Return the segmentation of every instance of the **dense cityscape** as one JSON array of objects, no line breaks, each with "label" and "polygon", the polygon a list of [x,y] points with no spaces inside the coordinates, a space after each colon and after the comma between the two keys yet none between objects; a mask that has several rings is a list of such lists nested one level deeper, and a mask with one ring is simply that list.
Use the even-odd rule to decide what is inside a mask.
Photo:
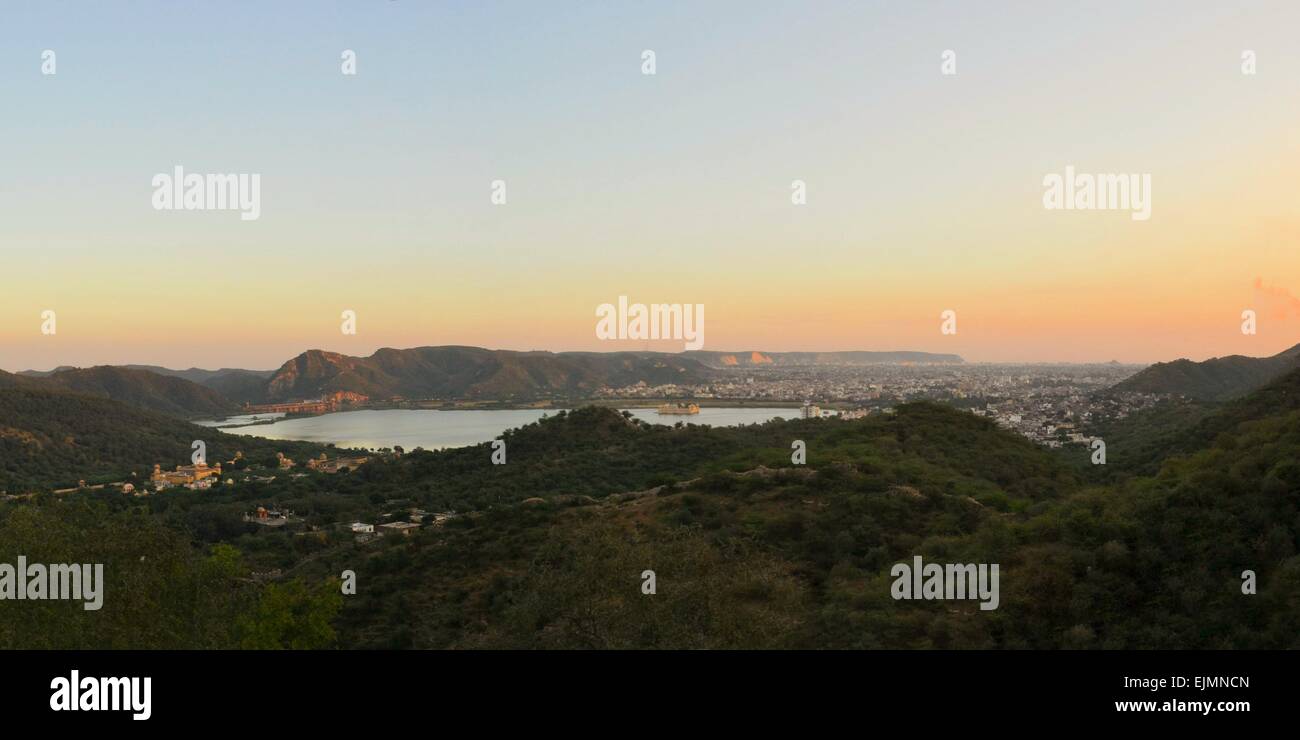
[{"label": "dense cityscape", "polygon": [[704,403],[798,405],[817,409],[821,415],[888,413],[898,403],[927,400],[951,404],[994,421],[1048,447],[1090,442],[1089,428],[1098,423],[1123,417],[1157,402],[1162,396],[1156,394],[1105,392],[1114,385],[1138,372],[1143,366],[1114,363],[1099,364],[890,364],[868,365],[764,366],[724,369],[725,379],[695,385],[650,385],[643,382],[621,388],[601,388],[598,398],[619,400],[692,399]]}]

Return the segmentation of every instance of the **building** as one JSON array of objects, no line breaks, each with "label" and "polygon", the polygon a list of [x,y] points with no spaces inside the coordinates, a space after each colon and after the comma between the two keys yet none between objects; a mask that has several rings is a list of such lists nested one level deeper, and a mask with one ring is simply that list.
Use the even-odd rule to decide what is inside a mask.
[{"label": "building", "polygon": [[289,512],[284,512],[259,506],[255,512],[251,513],[245,513],[243,517],[243,521],[269,527],[278,527],[283,526],[288,523],[288,518]]},{"label": "building", "polygon": [[410,536],[414,530],[420,528],[420,524],[408,522],[394,522],[380,525],[375,529],[382,534],[400,534],[404,536]]},{"label": "building", "polygon": [[329,461],[323,452],[318,459],[309,459],[306,464],[309,469],[333,475],[343,469],[353,470],[369,461],[370,457],[340,457]]},{"label": "building", "polygon": [[805,402],[805,403],[801,408],[801,419],[821,418],[821,410],[819,406]]},{"label": "building", "polygon": [[[221,463],[209,467],[205,462],[189,466],[179,466],[173,471],[162,471],[160,465],[156,464],[150,477],[151,483],[159,490],[172,486],[193,486],[211,477],[215,477],[218,481],[221,474]],[[205,487],[212,485],[210,480],[202,486]]]},{"label": "building", "polygon": [[328,412],[328,406],[325,402],[318,400],[304,401],[257,405],[245,404],[244,411],[251,414],[266,413],[305,414],[322,414]]},{"label": "building", "polygon": [[694,403],[686,404],[666,404],[662,405],[657,408],[657,413],[661,415],[695,415],[700,413],[700,407]]},{"label": "building", "polygon": [[245,404],[244,410],[248,413],[275,413],[317,415],[337,411],[362,404],[369,400],[368,396],[348,391],[337,391],[316,399],[281,403],[263,404]]}]

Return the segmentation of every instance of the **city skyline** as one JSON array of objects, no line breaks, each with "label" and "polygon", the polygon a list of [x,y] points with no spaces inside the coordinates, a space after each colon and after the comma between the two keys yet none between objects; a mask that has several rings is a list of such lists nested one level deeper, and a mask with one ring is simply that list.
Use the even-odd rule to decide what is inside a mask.
[{"label": "city skyline", "polygon": [[[1275,354],[1300,341],[1300,208],[1291,172],[1300,161],[1291,85],[1300,61],[1287,31],[1300,9],[1279,4],[1268,14],[1204,3],[1198,13],[1178,12],[1185,5],[982,9],[943,4],[874,8],[832,2],[809,8],[621,4],[543,9],[513,3],[446,9],[407,3],[244,4],[192,9],[147,2],[129,9],[49,6],[15,8],[0,34],[0,82],[23,115],[5,121],[0,228],[6,286],[0,293],[0,368],[15,370],[106,364],[270,368],[309,348],[365,356],[379,348],[458,344],[513,350],[608,351],[643,349],[645,343],[597,340],[593,309],[618,297],[708,306],[706,350],[816,351],[897,349],[954,353],[974,362],[1150,362]],[[167,212],[151,208],[152,178],[179,166],[198,172],[260,173],[262,204],[256,221],[228,212]],[[1045,210],[1042,181],[1066,170],[1150,174],[1150,219],[1138,222],[1125,212]],[[1070,28],[1070,34],[1021,34],[1017,49],[994,42],[1017,28]],[[356,336],[338,333],[343,310],[358,312]],[[940,335],[940,313],[957,311],[958,334]],[[1242,310],[1258,312],[1257,335],[1240,332]],[[42,51],[58,52],[57,74],[41,75]],[[356,52],[357,75],[339,73],[344,50]],[[57,335],[40,333],[45,310],[58,314]],[[1258,73],[1242,74],[1242,51],[1258,55]],[[492,204],[492,182],[508,184],[508,202]],[[807,183],[807,204],[790,202],[795,180]],[[656,74],[642,74],[644,50],[655,50]],[[956,75],[940,73],[947,50],[955,52]],[[648,346],[678,352],[679,341]]]}]

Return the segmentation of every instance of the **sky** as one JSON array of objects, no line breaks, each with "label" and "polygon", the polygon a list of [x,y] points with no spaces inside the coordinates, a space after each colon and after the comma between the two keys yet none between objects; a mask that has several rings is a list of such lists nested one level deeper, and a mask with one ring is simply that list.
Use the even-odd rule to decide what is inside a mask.
[{"label": "sky", "polygon": [[[706,350],[913,350],[954,353],[979,362],[1145,362],[1239,354],[1267,356],[1300,342],[1300,52],[1300,4],[1191,2],[456,2],[384,0],[225,2],[6,3],[0,43],[0,369],[106,364],[270,368],[311,347],[364,356],[381,347],[461,344],[518,350],[682,350],[682,341],[599,340],[596,307],[619,301],[705,305]],[[243,221],[236,211],[155,210],[153,178],[180,165],[189,173],[258,173],[261,216]],[[1048,210],[1043,179],[1069,166],[1081,173],[1149,174],[1151,218],[1135,221],[1128,210]],[[1245,309],[1257,312],[1256,334],[1240,330]],[[356,312],[356,334],[342,333],[342,311]],[[943,311],[956,312],[956,333],[941,332]],[[356,75],[342,74],[344,50],[355,52]],[[806,203],[791,203],[795,180],[806,183]],[[1245,50],[1255,52],[1255,74],[1242,73]],[[505,182],[506,203],[491,202],[496,180]],[[642,73],[645,50],[654,51],[655,74]],[[55,73],[43,75],[44,51],[54,51]],[[955,74],[942,73],[947,50],[955,53]]]}]

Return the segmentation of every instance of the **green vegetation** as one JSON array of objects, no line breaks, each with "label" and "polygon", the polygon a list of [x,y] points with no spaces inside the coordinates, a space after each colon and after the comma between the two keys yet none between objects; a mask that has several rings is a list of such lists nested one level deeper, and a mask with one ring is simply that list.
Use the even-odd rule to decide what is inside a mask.
[{"label": "green vegetation", "polygon": [[284,363],[264,385],[266,397],[278,400],[309,398],[336,391],[351,391],[379,400],[396,396],[411,399],[529,400],[543,398],[586,398],[602,386],[619,387],[643,381],[653,386],[665,383],[700,383],[715,373],[697,360],[681,355],[645,352],[598,353],[490,350],[476,347],[446,346],[402,349],[382,348],[369,357],[355,357],[318,350],[309,350]]},{"label": "green vegetation", "polygon": [[227,545],[196,549],[186,537],[140,510],[109,512],[106,507],[86,501],[72,502],[51,499],[38,506],[10,506],[0,513],[0,562],[16,565],[16,554],[25,555],[28,563],[103,564],[102,608],[87,611],[80,600],[32,600],[5,602],[0,612],[0,648],[69,649],[323,648],[335,645],[335,633],[330,624],[341,603],[337,583],[326,579],[262,585],[251,579],[239,550]]},{"label": "green vegetation", "polygon": [[[120,578],[138,578],[135,597],[110,589],[106,610],[119,598],[119,620],[102,623],[67,611],[38,636],[29,622],[0,625],[6,644],[73,644],[384,648],[1297,648],[1300,636],[1300,371],[1222,407],[1185,403],[1157,407],[1107,432],[1111,471],[1087,470],[969,413],[930,403],[902,404],[895,413],[858,420],[801,420],[732,428],[646,426],[612,410],[587,406],[506,433],[508,464],[492,465],[490,445],[381,458],[350,472],[246,482],[135,499],[104,491],[6,504],[0,513],[0,553],[35,549],[36,520],[63,526],[68,549],[40,551],[82,563],[90,558],[69,537],[86,530]],[[1000,606],[983,612],[975,601],[894,601],[889,568],[918,554],[931,562],[1000,564]],[[345,524],[403,520],[416,509],[460,512],[441,525],[361,542]],[[244,522],[240,515],[261,505],[290,509],[300,518],[294,527],[270,528]],[[357,574],[357,595],[339,596],[336,578],[349,569]],[[152,610],[159,631],[135,636],[131,625]],[[130,561],[156,546],[165,572]],[[792,441],[807,443],[807,465],[790,465]],[[1242,571],[1256,572],[1258,594],[1242,594]],[[641,593],[645,570],[655,572],[656,594]]]},{"label": "green vegetation", "polygon": [[234,436],[104,398],[31,385],[25,380],[6,388],[0,376],[0,492],[21,493],[49,488],[70,487],[84,479],[89,484],[114,481],[146,480],[155,463],[168,469],[190,461],[192,441],[200,439],[206,443],[209,461],[230,460],[238,450],[250,457],[271,456],[278,450],[292,457],[309,457],[325,449],[318,445]]},{"label": "green vegetation", "polygon": [[1207,418],[1212,418],[1224,405],[1175,397],[1165,400],[1122,419],[1113,419],[1088,429],[1089,434],[1103,438],[1107,446],[1107,465],[1092,465],[1090,453],[1075,445],[1057,449],[1060,459],[1077,470],[1080,475],[1093,482],[1112,482],[1137,475],[1153,475],[1158,472],[1164,460],[1172,453],[1185,454],[1203,445],[1205,440],[1195,443],[1188,432]]},{"label": "green vegetation", "polygon": [[157,374],[146,370],[108,366],[98,366],[92,368],[59,370],[47,376],[26,379],[34,387],[46,387],[120,401],[135,407],[183,418],[211,417],[236,412],[239,406],[214,390],[182,378]]},{"label": "green vegetation", "polygon": [[1198,401],[1224,401],[1240,397],[1258,389],[1300,367],[1300,344],[1274,356],[1259,358],[1236,355],[1195,362],[1183,359],[1151,366],[1115,386],[1114,391],[1180,395]]}]

